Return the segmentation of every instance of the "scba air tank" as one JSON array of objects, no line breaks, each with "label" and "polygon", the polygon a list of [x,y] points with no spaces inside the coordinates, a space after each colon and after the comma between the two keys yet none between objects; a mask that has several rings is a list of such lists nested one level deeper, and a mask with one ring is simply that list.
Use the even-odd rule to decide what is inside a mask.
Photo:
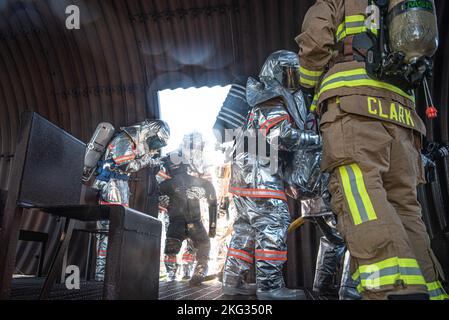
[{"label": "scba air tank", "polygon": [[434,0],[390,0],[388,17],[389,31],[389,38],[390,50],[393,52],[403,52],[406,57],[406,62],[410,63],[422,57],[432,57],[436,52],[438,48],[438,28]]}]

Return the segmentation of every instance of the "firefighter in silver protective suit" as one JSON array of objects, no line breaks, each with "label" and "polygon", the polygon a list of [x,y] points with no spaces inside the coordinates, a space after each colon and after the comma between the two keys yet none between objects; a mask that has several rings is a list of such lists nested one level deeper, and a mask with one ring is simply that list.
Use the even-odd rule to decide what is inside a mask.
[{"label": "firefighter in silver protective suit", "polygon": [[[302,218],[315,224],[323,235],[320,240],[320,245],[316,265],[315,278],[313,286],[314,293],[320,296],[332,297],[339,296],[340,300],[357,300],[361,298],[357,291],[357,286],[349,275],[349,255],[344,240],[337,230],[335,217],[330,208],[330,196],[328,188],[329,178],[328,173],[322,173],[320,168],[322,156],[322,145],[316,145],[309,148],[304,148],[295,152],[293,158],[287,165],[286,174],[287,194],[300,203]],[[308,130],[318,132],[318,123],[313,114],[309,113],[307,121],[305,125]],[[338,272],[343,267],[342,278],[339,292],[336,279]]]},{"label": "firefighter in silver protective suit", "polygon": [[[204,175],[207,167],[203,154],[205,142],[201,134],[197,132],[193,132],[184,136],[183,142],[179,150],[167,155],[164,159],[159,175],[160,205],[166,208],[169,219],[169,223],[166,236],[165,255],[164,261],[169,280],[175,280],[178,268],[177,257],[181,249],[183,241],[188,240],[191,245],[183,255],[185,281],[190,274],[196,257],[197,262],[190,281],[191,285],[198,285],[207,277],[210,247],[210,238],[214,238],[216,234],[217,204],[216,194],[213,184],[207,180],[199,177]],[[209,212],[209,235],[207,232],[202,221],[201,204],[202,199],[207,199]]]},{"label": "firefighter in silver protective suit", "polygon": [[293,300],[306,299],[304,291],[287,289],[282,274],[283,266],[287,260],[287,247],[286,243],[287,231],[291,221],[284,184],[284,167],[282,159],[298,149],[320,144],[320,137],[315,132],[307,131],[304,124],[307,115],[300,106],[305,103],[302,93],[298,91],[299,69],[299,59],[296,53],[282,50],[270,55],[264,65],[259,76],[260,82],[250,77],[247,86],[247,101],[251,108],[247,123],[237,137],[233,157],[230,191],[234,196],[234,202],[238,212],[234,228],[234,234],[229,247],[223,278],[223,292],[228,295],[251,295],[255,293],[254,286],[244,281],[251,271],[251,266],[255,264],[257,284],[257,297],[261,300]]},{"label": "firefighter in silver protective suit", "polygon": [[[166,146],[170,135],[170,130],[168,126],[165,122],[158,120],[148,120],[130,127],[122,128],[113,137],[100,161],[98,162],[96,176],[93,187],[99,191],[99,203],[102,205],[112,205],[129,206],[130,189],[128,184],[130,179],[131,174],[135,173],[145,168],[154,167],[158,167],[161,162],[156,158],[160,149]],[[106,258],[106,254],[108,243],[108,238],[104,233],[98,236],[97,250],[96,281],[104,281]],[[97,226],[99,230],[107,231],[109,226],[108,221],[100,221]]]},{"label": "firefighter in silver protective suit", "polygon": [[[356,289],[357,286],[349,274],[349,260],[344,259],[347,252],[346,244],[336,228],[336,219],[330,208],[330,194],[328,190],[329,174],[321,172],[320,168],[322,157],[322,145],[315,145],[308,148],[303,148],[296,151],[293,156],[293,160],[288,162],[285,176],[288,195],[300,203],[302,218],[315,224],[323,235],[320,240],[313,290],[318,296],[327,297],[334,297],[339,295],[340,300],[357,300],[361,298]],[[306,109],[301,113],[308,114],[305,126],[307,130],[318,133],[318,119]],[[339,293],[336,279],[338,272],[343,266],[341,283]]]}]

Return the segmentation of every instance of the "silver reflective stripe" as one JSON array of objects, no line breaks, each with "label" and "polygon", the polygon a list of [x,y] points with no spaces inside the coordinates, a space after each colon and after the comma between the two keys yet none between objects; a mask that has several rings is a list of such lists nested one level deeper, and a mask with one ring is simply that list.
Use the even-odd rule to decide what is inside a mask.
[{"label": "silver reflective stripe", "polygon": [[232,110],[227,108],[228,107],[223,107],[222,110],[224,110],[230,113],[231,113],[244,121],[246,121],[246,118],[240,114]]},{"label": "silver reflective stripe", "polygon": [[253,260],[253,257],[252,257],[248,255],[242,254],[244,253],[233,251],[234,250],[229,250],[228,254],[231,254],[237,256],[241,258],[252,260]]},{"label": "silver reflective stripe", "polygon": [[392,266],[394,267],[390,267],[382,269],[378,271],[374,271],[370,273],[364,273],[360,274],[360,278],[364,280],[373,280],[386,276],[390,276],[398,274],[402,275],[415,276],[422,276],[420,269],[411,267],[407,267]]},{"label": "silver reflective stripe", "polygon": [[237,99],[239,99],[246,103],[247,101],[246,102],[246,97],[243,97],[239,95],[233,93],[229,93],[229,96],[231,96]]},{"label": "silver reflective stripe", "polygon": [[287,258],[287,254],[276,254],[272,253],[274,254],[260,253],[256,253],[257,257],[275,258]]},{"label": "silver reflective stripe", "polygon": [[246,92],[246,87],[241,85],[236,84],[232,85],[232,86],[231,90],[235,90],[237,91],[239,89],[244,92]]},{"label": "silver reflective stripe", "polygon": [[310,76],[303,73],[301,73],[301,77],[308,80],[313,81],[319,81],[320,77],[321,76]]},{"label": "silver reflective stripe", "polygon": [[[347,37],[348,33],[347,35],[346,32],[348,28],[354,28],[361,27],[365,27],[365,21],[361,21],[359,22],[348,22],[344,24],[345,26],[337,35],[337,39],[339,40],[341,39],[343,34],[346,34]],[[353,35],[355,33],[350,33],[350,35]]]},{"label": "silver reflective stripe", "polygon": [[366,222],[370,221],[370,220],[366,211],[363,201],[361,197],[357,186],[357,182],[355,174],[351,166],[347,166],[346,168],[347,170],[350,182],[351,189],[361,218],[362,222]]},{"label": "silver reflective stripe", "polygon": [[372,80],[368,75],[360,74],[362,75],[348,76],[344,76],[338,77],[334,79],[328,81],[322,84],[321,90],[325,89],[328,86],[335,83],[343,81],[347,81],[364,80]]},{"label": "silver reflective stripe", "polygon": [[231,125],[235,128],[237,128],[242,126],[245,124],[239,124],[231,120],[225,118],[220,115],[217,118]]},{"label": "silver reflective stripe", "polygon": [[365,27],[365,21],[361,21],[359,22],[351,22],[345,23],[345,27],[348,28],[354,28],[361,27]]},{"label": "silver reflective stripe", "polygon": [[234,87],[230,89],[230,92],[244,97],[246,94],[246,89],[242,90],[238,88],[234,88]]},{"label": "silver reflective stripe", "polygon": [[442,295],[445,295],[446,294],[444,290],[441,288],[436,289],[431,291],[428,291],[429,294],[431,298],[438,297]]}]

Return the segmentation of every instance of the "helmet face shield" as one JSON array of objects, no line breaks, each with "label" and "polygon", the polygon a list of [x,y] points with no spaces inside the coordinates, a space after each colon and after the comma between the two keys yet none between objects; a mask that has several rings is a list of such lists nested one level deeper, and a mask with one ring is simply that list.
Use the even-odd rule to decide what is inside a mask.
[{"label": "helmet face shield", "polygon": [[299,87],[299,70],[300,66],[298,54],[288,51],[282,50],[274,53],[269,56],[264,65],[259,76],[261,80],[266,79],[277,80],[282,87],[296,91]]},{"label": "helmet face shield", "polygon": [[157,150],[161,149],[166,146],[167,146],[167,143],[162,140],[157,136],[154,136],[147,138],[146,142],[149,148],[149,150]]},{"label": "helmet face shield", "polygon": [[285,88],[295,90],[295,91],[299,88],[300,84],[299,79],[300,81],[299,68],[300,67],[292,66],[283,66],[282,69],[283,70],[282,75],[283,75],[282,84]]},{"label": "helmet face shield", "polygon": [[205,142],[201,133],[195,132],[184,136],[183,141],[182,148],[185,152],[185,150],[192,151],[201,152],[204,150],[205,146]]}]

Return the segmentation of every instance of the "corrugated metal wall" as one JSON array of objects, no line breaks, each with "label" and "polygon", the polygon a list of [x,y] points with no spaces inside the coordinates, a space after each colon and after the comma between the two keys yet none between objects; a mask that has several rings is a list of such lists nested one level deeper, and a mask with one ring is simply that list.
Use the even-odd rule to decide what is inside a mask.
[{"label": "corrugated metal wall", "polygon": [[[117,127],[131,124],[141,120],[158,116],[157,91],[168,88],[223,85],[231,83],[235,76],[256,74],[269,52],[283,48],[297,51],[293,38],[299,33],[302,19],[313,0],[108,0],[70,0],[15,1],[0,0],[0,189],[7,190],[13,158],[20,113],[26,110],[35,110],[83,141],[88,139],[98,122],[109,121]],[[429,140],[448,143],[448,128],[449,46],[447,42],[449,29],[444,17],[449,17],[449,4],[443,0],[436,0],[440,18],[441,48],[436,59],[437,64],[433,86],[441,113],[438,121],[429,125]],[[441,237],[441,230],[447,227],[449,197],[448,192],[449,162],[438,164],[440,183],[428,187],[422,194],[431,217],[429,224],[435,237]],[[132,206],[142,211],[145,207],[147,184],[146,173],[141,173],[132,186]],[[78,5],[81,13],[81,30],[65,29],[66,7],[72,4]],[[302,235],[303,243],[310,242],[298,258],[315,255],[315,232],[311,229]],[[311,261],[305,261],[306,277],[298,282],[309,281],[313,267]],[[44,220],[31,223],[37,229],[41,229],[49,223]],[[424,109],[421,101],[421,114]]]}]

